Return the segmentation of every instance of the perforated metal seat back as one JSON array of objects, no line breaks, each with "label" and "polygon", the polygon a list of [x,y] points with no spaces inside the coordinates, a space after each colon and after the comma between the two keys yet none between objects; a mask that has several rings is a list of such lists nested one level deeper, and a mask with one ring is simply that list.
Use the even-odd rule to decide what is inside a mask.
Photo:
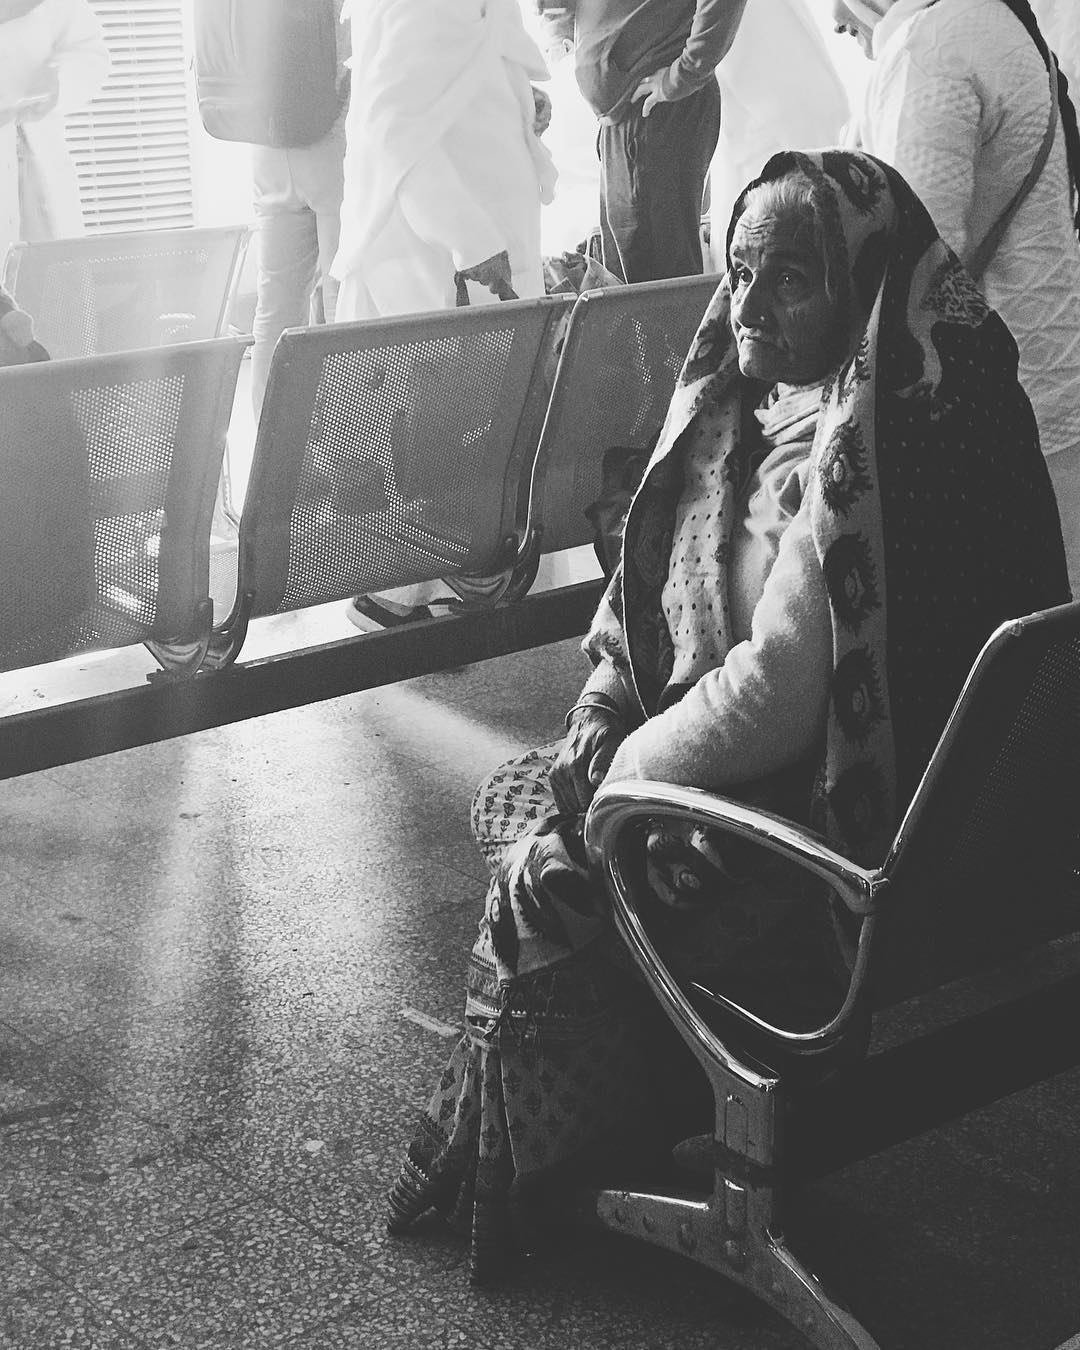
[{"label": "perforated metal seat back", "polygon": [[1080,604],[1072,604],[1003,627],[983,651],[911,807],[893,857],[885,864],[893,885],[876,946],[874,986],[880,1002],[890,1002],[1009,957],[1050,938],[1080,927]]},{"label": "perforated metal seat back", "polygon": [[548,387],[552,325],[570,304],[562,297],[496,304],[396,319],[291,331],[282,336],[274,356],[241,523],[239,593],[253,592],[255,615],[287,610],[453,574],[486,575],[513,557],[518,528],[516,501],[538,439]]},{"label": "perforated metal seat back", "polygon": [[715,276],[636,284],[588,293],[579,299],[571,321],[544,428],[534,487],[534,522],[544,527],[540,547],[547,553],[592,542],[593,528],[584,512],[600,496],[605,452],[646,448],[662,425],[674,386],[705,309],[720,279]]},{"label": "perforated metal seat back", "polygon": [[0,590],[0,667],[8,669],[60,658],[90,648],[119,646],[147,640],[187,641],[208,617],[209,539],[214,500],[243,343],[226,339],[134,353],[0,369],[0,564],[6,582]]},{"label": "perforated metal seat back", "polygon": [[195,229],[149,230],[13,245],[5,264],[6,284],[20,305],[34,317],[37,337],[54,358],[72,358],[213,338],[222,331],[249,233],[246,225]]}]

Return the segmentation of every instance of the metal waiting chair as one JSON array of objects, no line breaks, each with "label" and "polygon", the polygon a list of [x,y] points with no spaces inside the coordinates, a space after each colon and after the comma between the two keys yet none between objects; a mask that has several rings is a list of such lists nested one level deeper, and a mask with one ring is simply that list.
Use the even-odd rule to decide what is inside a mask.
[{"label": "metal waiting chair", "polygon": [[237,597],[232,611],[216,632],[206,663],[213,668],[235,662],[251,619],[441,577],[495,600],[505,592],[517,561],[522,524],[517,511],[546,409],[555,334],[573,299],[558,296],[393,318],[285,331],[275,349],[239,528]]},{"label": "metal waiting chair", "polygon": [[[587,821],[587,841],[605,876],[618,929],[652,992],[708,1077],[715,1100],[715,1135],[704,1142],[713,1189],[692,1197],[608,1189],[581,1196],[583,1218],[688,1256],[752,1291],[798,1327],[819,1350],[876,1350],[877,1342],[794,1255],[783,1236],[785,1202],[798,1179],[818,1176],[1080,1062],[1080,976],[1044,983],[1045,945],[1080,928],[1080,602],[1007,622],[992,635],[975,663],[884,862],[879,868],[858,867],[806,830],[776,816],[712,794],[648,782],[614,785],[598,793]],[[845,997],[827,1024],[802,1032],[775,1025],[722,988],[686,987],[666,967],[648,920],[650,902],[643,859],[645,826],[663,820],[699,824],[780,857],[831,891],[857,932],[856,957]],[[836,1063],[851,1047],[860,1055],[869,1014],[1004,964],[1036,969],[1036,991],[897,1047],[888,1047],[824,1079],[806,1073],[808,1065]]]},{"label": "metal waiting chair", "polygon": [[147,642],[166,668],[185,673],[197,668],[210,635],[209,540],[215,496],[244,341],[227,338],[142,351],[0,369],[0,564],[5,579],[0,601],[0,669],[8,670],[63,658],[87,650]]},{"label": "metal waiting chair", "polygon": [[211,227],[132,231],[11,245],[4,263],[3,283],[20,306],[34,317],[37,337],[53,358],[71,358],[214,338],[223,334],[251,234],[247,224]]},{"label": "metal waiting chair", "polygon": [[583,293],[576,303],[562,350],[534,466],[528,511],[527,548],[535,557],[594,542],[594,528],[586,512],[599,496],[603,485],[605,456],[647,451],[664,419],[674,386],[705,309],[721,279],[716,275],[643,283]]}]

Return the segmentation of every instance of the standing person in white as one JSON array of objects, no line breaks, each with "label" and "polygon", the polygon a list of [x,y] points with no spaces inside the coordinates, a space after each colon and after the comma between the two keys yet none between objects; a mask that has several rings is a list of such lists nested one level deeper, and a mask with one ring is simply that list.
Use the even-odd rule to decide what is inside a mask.
[{"label": "standing person in white", "polygon": [[[875,65],[853,136],[859,146],[896,166],[926,204],[942,236],[976,275],[987,299],[1006,321],[1018,344],[1020,378],[1035,410],[1042,445],[1058,499],[1073,593],[1080,596],[1080,257],[1078,193],[1080,182],[1080,141],[1074,109],[1061,81],[1049,73],[1050,55],[1027,0],[835,0],[836,27],[855,36]],[[980,255],[1002,218],[1006,226],[982,267]]]},{"label": "standing person in white", "polygon": [[98,21],[86,0],[0,0],[0,262],[11,243],[72,236],[83,232],[77,178],[64,138],[64,114],[84,106],[100,89],[109,69],[109,56]]},{"label": "standing person in white", "polygon": [[[331,270],[340,283],[336,317],[342,322],[544,295],[540,237],[540,204],[551,200],[556,172],[540,137],[549,109],[539,104],[531,81],[549,77],[538,47],[526,31],[517,0],[346,0],[345,15],[352,27],[352,93],[346,124],[345,188],[339,252]],[[427,582],[353,600],[347,612],[357,627],[384,626],[427,616],[429,604],[447,591],[439,582]]]},{"label": "standing person in white", "polygon": [[[342,112],[326,134],[311,144],[289,147],[254,144],[252,148],[253,203],[257,226],[258,273],[256,310],[253,322],[252,399],[257,418],[261,409],[273,354],[278,338],[286,328],[306,325],[312,320],[311,305],[316,283],[320,285],[323,320],[335,321],[338,284],[329,271],[338,248],[344,177],[346,97],[342,96]],[[336,21],[339,88],[348,89],[349,30],[340,21],[343,0],[328,0]]]},{"label": "standing person in white", "polygon": [[352,24],[353,89],[346,127],[345,187],[340,247],[332,272],[340,281],[337,318],[349,320],[454,307],[459,297],[454,274],[481,269],[485,279],[464,281],[471,304],[495,299],[498,291],[523,298],[544,294],[540,241],[540,204],[551,199],[555,175],[550,156],[537,135],[532,80],[546,80],[548,72],[535,42],[527,35],[516,0],[347,0],[345,14]]}]

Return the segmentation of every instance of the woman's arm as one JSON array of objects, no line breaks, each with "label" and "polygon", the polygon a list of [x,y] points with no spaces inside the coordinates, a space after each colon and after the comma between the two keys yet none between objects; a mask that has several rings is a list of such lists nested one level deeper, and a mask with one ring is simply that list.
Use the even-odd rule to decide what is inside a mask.
[{"label": "woman's arm", "polygon": [[803,759],[824,736],[832,658],[832,621],[823,575],[811,534],[808,498],[781,539],[778,554],[753,617],[751,638],[731,649],[723,665],[703,676],[679,703],[640,726],[622,742],[606,779],[646,778],[715,790],[757,779]]}]

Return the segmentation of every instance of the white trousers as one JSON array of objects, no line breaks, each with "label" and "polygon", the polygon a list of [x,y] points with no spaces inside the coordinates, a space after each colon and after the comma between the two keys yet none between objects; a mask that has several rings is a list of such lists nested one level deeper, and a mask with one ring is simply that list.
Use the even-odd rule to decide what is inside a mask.
[{"label": "white trousers", "polygon": [[324,320],[334,319],[338,286],[328,273],[338,247],[344,180],[345,131],[343,118],[323,139],[308,147],[289,149],[253,146],[253,185],[257,235],[258,280],[252,359],[252,398],[257,420],[261,407],[274,347],[284,329],[311,323],[311,300],[317,282],[321,280]]}]

